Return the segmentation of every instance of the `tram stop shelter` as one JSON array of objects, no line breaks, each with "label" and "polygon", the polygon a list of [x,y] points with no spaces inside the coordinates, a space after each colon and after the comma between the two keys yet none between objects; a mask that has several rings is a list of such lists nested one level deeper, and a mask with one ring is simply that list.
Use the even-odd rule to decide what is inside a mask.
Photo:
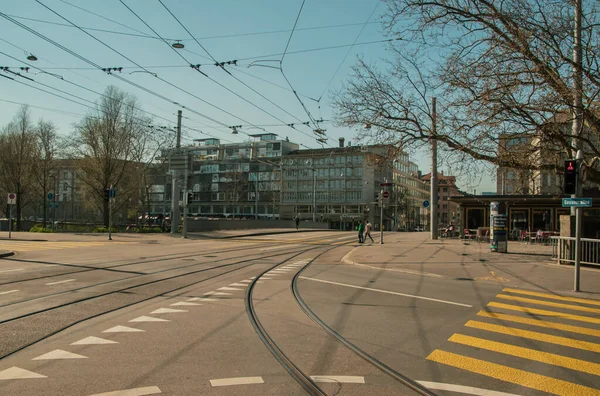
[{"label": "tram stop shelter", "polygon": [[[456,228],[460,230],[460,234],[464,237],[473,238],[489,238],[490,216],[490,204],[497,201],[500,205],[499,213],[507,215],[508,237],[513,240],[528,239],[531,235],[542,231],[546,235],[554,235],[571,236],[571,230],[574,230],[574,216],[571,220],[570,209],[562,207],[562,196],[550,195],[466,195],[449,197],[449,200],[458,203]],[[583,237],[590,238],[600,238],[600,194],[584,194],[584,196],[593,198],[591,208],[583,208]]]}]

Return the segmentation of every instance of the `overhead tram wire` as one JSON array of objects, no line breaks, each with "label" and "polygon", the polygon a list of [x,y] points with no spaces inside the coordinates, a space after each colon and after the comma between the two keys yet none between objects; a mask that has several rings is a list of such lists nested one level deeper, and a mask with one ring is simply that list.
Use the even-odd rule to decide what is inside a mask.
[{"label": "overhead tram wire", "polygon": [[[299,122],[303,122],[300,119],[280,106],[276,103],[271,100],[258,91],[241,80],[226,69],[223,64],[218,62],[212,55],[193,35],[187,28],[173,13],[163,2],[162,0],[158,0],[159,2],[166,10],[178,23],[188,34],[207,54],[215,63],[215,65],[219,65],[226,73],[252,91],[279,109]],[[295,24],[294,27],[295,30]]]},{"label": "overhead tram wire", "polygon": [[[61,76],[60,80],[82,89],[95,94],[101,97],[112,99],[105,94],[68,80]],[[48,73],[43,69],[39,67],[29,63],[21,61],[17,58],[5,53],[0,50],[0,54],[4,55],[10,58],[20,62],[28,66],[33,69],[36,69],[48,74],[53,75],[52,73]],[[175,123],[171,120],[151,112],[138,107],[133,107],[133,108],[149,115],[156,118],[161,119],[170,123]],[[76,97],[76,96],[70,93],[65,92],[49,86],[48,87],[54,89],[67,94],[71,96]],[[43,85],[43,84],[36,81],[38,83]]]},{"label": "overhead tram wire", "polygon": [[375,6],[359,32],[351,46],[348,49],[345,55],[340,63],[323,91],[316,102],[319,103],[325,93],[331,84],[341,68],[360,37],[373,16],[379,5],[382,0],[378,0]]},{"label": "overhead tram wire", "polygon": [[[99,70],[104,71],[101,66],[69,49],[63,46],[55,41],[31,28],[17,21],[0,11],[0,16],[10,21],[35,35],[52,44],[75,57],[95,67]],[[201,113],[163,96],[155,92],[126,79],[118,75],[111,73],[112,76],[124,82],[147,92],[166,101],[179,107],[185,108],[189,111],[202,117],[210,120],[218,124],[228,127],[227,125],[221,122]],[[160,78],[159,79],[173,86],[174,85]],[[91,35],[90,36],[99,41],[100,41]],[[176,88],[181,90],[181,88],[177,87]],[[44,5],[44,7],[49,8]],[[55,11],[49,9],[53,12]]]},{"label": "overhead tram wire", "polygon": [[303,0],[300,8],[297,15],[292,29],[289,36],[283,53],[280,60],[280,64],[282,63],[290,43],[297,25],[300,16],[304,6],[306,0]]},{"label": "overhead tram wire", "polygon": [[[284,33],[288,33],[290,29],[285,29],[281,30],[277,30],[257,32],[253,32],[239,33],[224,35],[200,37],[195,37],[200,40],[209,40],[227,38],[243,37],[273,34]],[[120,35],[150,39],[155,40],[160,40],[159,37],[154,36],[143,33],[130,33],[117,31],[106,29],[102,29],[82,26],[82,29],[87,30]],[[72,25],[63,23],[39,19],[21,16],[17,15],[7,14],[9,16],[18,19],[64,27],[75,28]],[[302,31],[337,28],[361,25],[364,23],[354,23],[331,25],[326,25],[301,28],[297,28],[296,31]],[[182,39],[181,41],[193,40],[191,39]],[[103,16],[97,15],[101,18],[105,18]],[[177,39],[168,39],[174,41]],[[373,24],[377,22],[369,22]],[[127,27],[135,31],[135,29]],[[113,21],[111,21],[117,23],[119,22]]]},{"label": "overhead tram wire", "polygon": [[[213,82],[223,88],[237,97],[248,103],[262,112],[283,123],[285,122],[276,116],[265,110],[261,107],[252,102],[215,80],[210,77],[198,69],[194,69],[200,73]],[[154,33],[162,39],[164,43],[187,63],[192,65],[181,53],[174,48],[157,32],[142,18],[134,11],[122,0],[119,0],[122,4]],[[225,111],[228,114],[243,122],[257,128],[259,128],[254,124],[230,113]],[[296,130],[312,138],[312,136],[303,132],[304,131]],[[201,100],[214,107],[215,106],[199,98]],[[249,136],[251,136],[243,131],[241,132]],[[224,111],[223,108],[219,110]],[[191,95],[196,97],[195,95],[189,94]]]}]

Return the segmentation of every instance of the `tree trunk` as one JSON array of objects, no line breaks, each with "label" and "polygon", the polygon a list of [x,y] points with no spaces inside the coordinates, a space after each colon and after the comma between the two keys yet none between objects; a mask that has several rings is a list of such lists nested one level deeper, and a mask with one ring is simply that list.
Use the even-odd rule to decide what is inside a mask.
[{"label": "tree trunk", "polygon": [[47,191],[45,183],[44,182],[43,191],[42,203],[43,209],[43,226],[44,230],[46,228],[47,216],[47,204],[46,199]]},{"label": "tree trunk", "polygon": [[17,231],[21,231],[21,204],[22,200],[21,193],[21,186],[20,182],[17,183],[17,187],[16,196],[17,194],[16,201],[16,229]]}]

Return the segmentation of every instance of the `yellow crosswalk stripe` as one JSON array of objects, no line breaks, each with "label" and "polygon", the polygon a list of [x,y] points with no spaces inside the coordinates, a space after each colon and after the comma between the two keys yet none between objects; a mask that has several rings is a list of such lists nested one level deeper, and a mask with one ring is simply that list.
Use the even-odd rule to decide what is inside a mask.
[{"label": "yellow crosswalk stripe", "polygon": [[557,336],[526,330],[509,327],[476,321],[470,320],[464,326],[502,334],[503,334],[545,342],[568,347],[600,353],[600,344]]},{"label": "yellow crosswalk stripe", "polygon": [[546,298],[572,302],[577,302],[592,305],[600,305],[600,301],[598,300],[584,299],[586,298],[568,297],[561,296],[545,293],[525,290],[510,288],[504,288],[502,292],[507,292]]},{"label": "yellow crosswalk stripe", "polygon": [[479,374],[552,394],[561,395],[592,396],[598,396],[600,390],[573,383],[537,374],[490,362],[444,351],[440,350],[434,350],[427,358],[428,360],[454,367]]},{"label": "yellow crosswalk stripe", "polygon": [[499,294],[498,293],[497,297],[506,300],[517,301],[541,305],[568,309],[586,312],[596,313],[600,313],[600,309],[561,303],[555,302],[546,301],[523,297],[514,296]]},{"label": "yellow crosswalk stripe", "polygon": [[522,358],[574,370],[596,375],[600,375],[600,364],[595,363],[582,360],[522,347],[460,334],[455,334],[447,340],[460,344]]},{"label": "yellow crosswalk stripe", "polygon": [[596,324],[600,324],[600,318],[596,318],[565,313],[545,310],[541,309],[530,308],[495,302],[489,302],[488,306],[497,308],[501,308],[525,313],[529,314],[546,316],[553,317]]},{"label": "yellow crosswalk stripe", "polygon": [[535,326],[576,333],[599,337],[600,337],[600,330],[577,326],[541,320],[542,319],[533,319],[517,316],[498,313],[485,311],[480,311],[476,314],[479,316],[503,320]]}]

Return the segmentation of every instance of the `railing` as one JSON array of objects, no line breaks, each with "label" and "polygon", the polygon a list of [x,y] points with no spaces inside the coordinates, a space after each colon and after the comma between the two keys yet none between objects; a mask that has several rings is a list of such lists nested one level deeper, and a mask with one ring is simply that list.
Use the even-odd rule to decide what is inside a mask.
[{"label": "railing", "polygon": [[[550,237],[552,248],[552,258],[557,260],[559,264],[566,263],[575,263],[575,237]],[[581,238],[581,248],[580,263],[590,265],[600,265],[600,239]]]}]

